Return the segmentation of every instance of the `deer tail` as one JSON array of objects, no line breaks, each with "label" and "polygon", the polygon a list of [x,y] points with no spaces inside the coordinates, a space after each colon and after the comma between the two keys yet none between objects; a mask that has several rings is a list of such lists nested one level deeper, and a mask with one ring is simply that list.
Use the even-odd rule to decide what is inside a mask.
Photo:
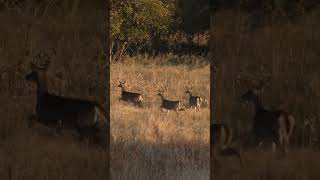
[{"label": "deer tail", "polygon": [[288,119],[287,117],[289,123],[288,124],[288,132],[289,138],[291,134],[292,134],[295,123],[295,120],[293,116],[292,115],[288,115]]}]

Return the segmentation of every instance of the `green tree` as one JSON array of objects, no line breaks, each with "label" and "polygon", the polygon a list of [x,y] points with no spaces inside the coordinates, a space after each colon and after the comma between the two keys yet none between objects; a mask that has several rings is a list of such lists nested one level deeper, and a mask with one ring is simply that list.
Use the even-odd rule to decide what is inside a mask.
[{"label": "green tree", "polygon": [[164,0],[111,0],[111,50],[115,45],[116,53],[115,57],[120,59],[128,44],[129,43],[138,43],[146,40],[150,40],[154,36],[161,34],[167,33],[169,29],[171,23],[175,5],[174,1]]}]

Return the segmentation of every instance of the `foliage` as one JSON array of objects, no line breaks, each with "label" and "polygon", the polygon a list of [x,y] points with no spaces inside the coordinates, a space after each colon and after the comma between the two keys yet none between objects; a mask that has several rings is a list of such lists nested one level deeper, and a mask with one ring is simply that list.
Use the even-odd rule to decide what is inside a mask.
[{"label": "foliage", "polygon": [[150,36],[167,32],[169,25],[171,22],[173,11],[173,3],[168,1],[162,0],[161,1],[155,0],[125,0],[121,1],[115,0],[111,0],[112,5],[111,8],[111,34],[113,39],[117,39],[129,42],[132,41],[140,41],[145,40],[150,38]]},{"label": "foliage", "polygon": [[221,0],[216,0],[212,2],[213,13],[217,13],[219,11],[228,9],[235,10],[248,13],[252,19],[252,23],[263,25],[269,25],[277,23],[281,23],[285,21],[295,21],[300,19],[300,18],[313,11],[319,7],[319,3],[315,0],[266,0],[262,1],[250,0],[240,0],[242,1],[234,0],[225,1]]}]

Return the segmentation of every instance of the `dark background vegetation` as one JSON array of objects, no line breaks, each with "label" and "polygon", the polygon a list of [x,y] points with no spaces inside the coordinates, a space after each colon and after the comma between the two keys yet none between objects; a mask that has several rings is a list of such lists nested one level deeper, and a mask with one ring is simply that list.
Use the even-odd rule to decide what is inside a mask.
[{"label": "dark background vegetation", "polygon": [[[304,122],[307,116],[313,115],[319,119],[320,111],[319,103],[320,87],[319,77],[320,73],[319,49],[320,37],[320,6],[319,2],[310,0],[294,1],[275,1],[271,0],[261,1],[248,0],[244,1],[212,1],[211,18],[211,31],[212,65],[216,65],[216,73],[211,76],[212,80],[213,98],[212,105],[216,105],[215,112],[211,118],[213,122],[221,122],[229,124],[234,130],[235,141],[239,141],[247,160],[247,168],[238,171],[233,162],[227,163],[221,171],[213,173],[216,179],[230,179],[234,178],[241,179],[318,179],[319,175],[312,167],[317,166],[319,159],[319,150],[310,144],[303,138],[305,134],[304,127]],[[253,84],[260,81],[265,81],[264,89],[258,92],[264,106],[268,109],[285,109],[295,117],[296,123],[291,141],[289,156],[281,159],[269,154],[257,152],[253,150],[252,132],[253,112],[252,106],[245,106],[239,101],[239,97],[249,89],[253,88]],[[319,140],[319,130],[313,135]],[[240,75],[242,84],[235,81]]]},{"label": "dark background vegetation", "polygon": [[[235,107],[240,106],[237,97],[247,89],[253,87],[242,84],[237,84],[235,81],[240,74],[244,79],[257,80],[263,80],[265,83],[264,90],[260,93],[263,104],[270,108],[281,108],[287,109],[297,118],[297,127],[301,127],[304,116],[311,113],[315,114],[319,114],[319,83],[318,79],[320,70],[319,57],[320,50],[318,46],[320,38],[318,19],[320,18],[320,9],[319,4],[313,3],[315,1],[302,1],[300,4],[294,1],[288,1],[281,4],[277,4],[273,1],[264,1],[264,5],[254,6],[253,2],[247,1],[240,4],[232,3],[222,3],[216,2],[212,14],[213,34],[211,35],[214,55],[213,60],[218,63],[217,86],[217,120],[234,122],[241,127],[245,120],[243,109]],[[257,17],[262,18],[257,21]],[[261,14],[258,16],[254,13]]]},{"label": "dark background vegetation", "polygon": [[123,54],[131,55],[142,54],[156,55],[172,53],[180,55],[206,55],[208,52],[208,45],[207,45],[209,25],[209,0],[203,0],[199,1],[193,0],[188,1],[178,0],[159,0],[152,0],[148,1],[140,0],[124,0],[122,1],[112,0],[111,17],[111,48],[113,59],[118,60],[122,58]]},{"label": "dark background vegetation", "polygon": [[1,104],[0,113],[0,179],[105,179],[109,178],[109,151],[97,148],[93,148],[85,143],[78,143],[76,134],[71,131],[64,131],[59,135],[53,130],[38,124],[33,127],[28,127],[28,120],[35,111],[36,97],[36,91],[35,84],[25,82],[24,76],[31,71],[29,64],[37,53],[50,51],[52,49],[56,49],[56,55],[52,57],[52,61],[48,70],[48,85],[49,92],[62,96],[93,100],[105,105],[108,101],[105,95],[107,83],[107,77],[105,73],[106,64],[108,35],[107,31],[108,15],[106,10],[107,1],[61,0],[32,0],[26,1],[22,0],[10,1],[2,0],[0,4],[0,100]]}]

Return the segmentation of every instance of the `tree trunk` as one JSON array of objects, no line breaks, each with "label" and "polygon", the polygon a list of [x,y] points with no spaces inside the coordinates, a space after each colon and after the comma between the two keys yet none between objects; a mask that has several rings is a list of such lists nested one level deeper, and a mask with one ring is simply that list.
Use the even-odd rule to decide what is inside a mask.
[{"label": "tree trunk", "polygon": [[122,57],[127,47],[128,43],[129,42],[124,42],[122,43],[121,44],[121,48],[119,52],[118,53],[117,57],[117,61],[121,61],[122,59]]}]

